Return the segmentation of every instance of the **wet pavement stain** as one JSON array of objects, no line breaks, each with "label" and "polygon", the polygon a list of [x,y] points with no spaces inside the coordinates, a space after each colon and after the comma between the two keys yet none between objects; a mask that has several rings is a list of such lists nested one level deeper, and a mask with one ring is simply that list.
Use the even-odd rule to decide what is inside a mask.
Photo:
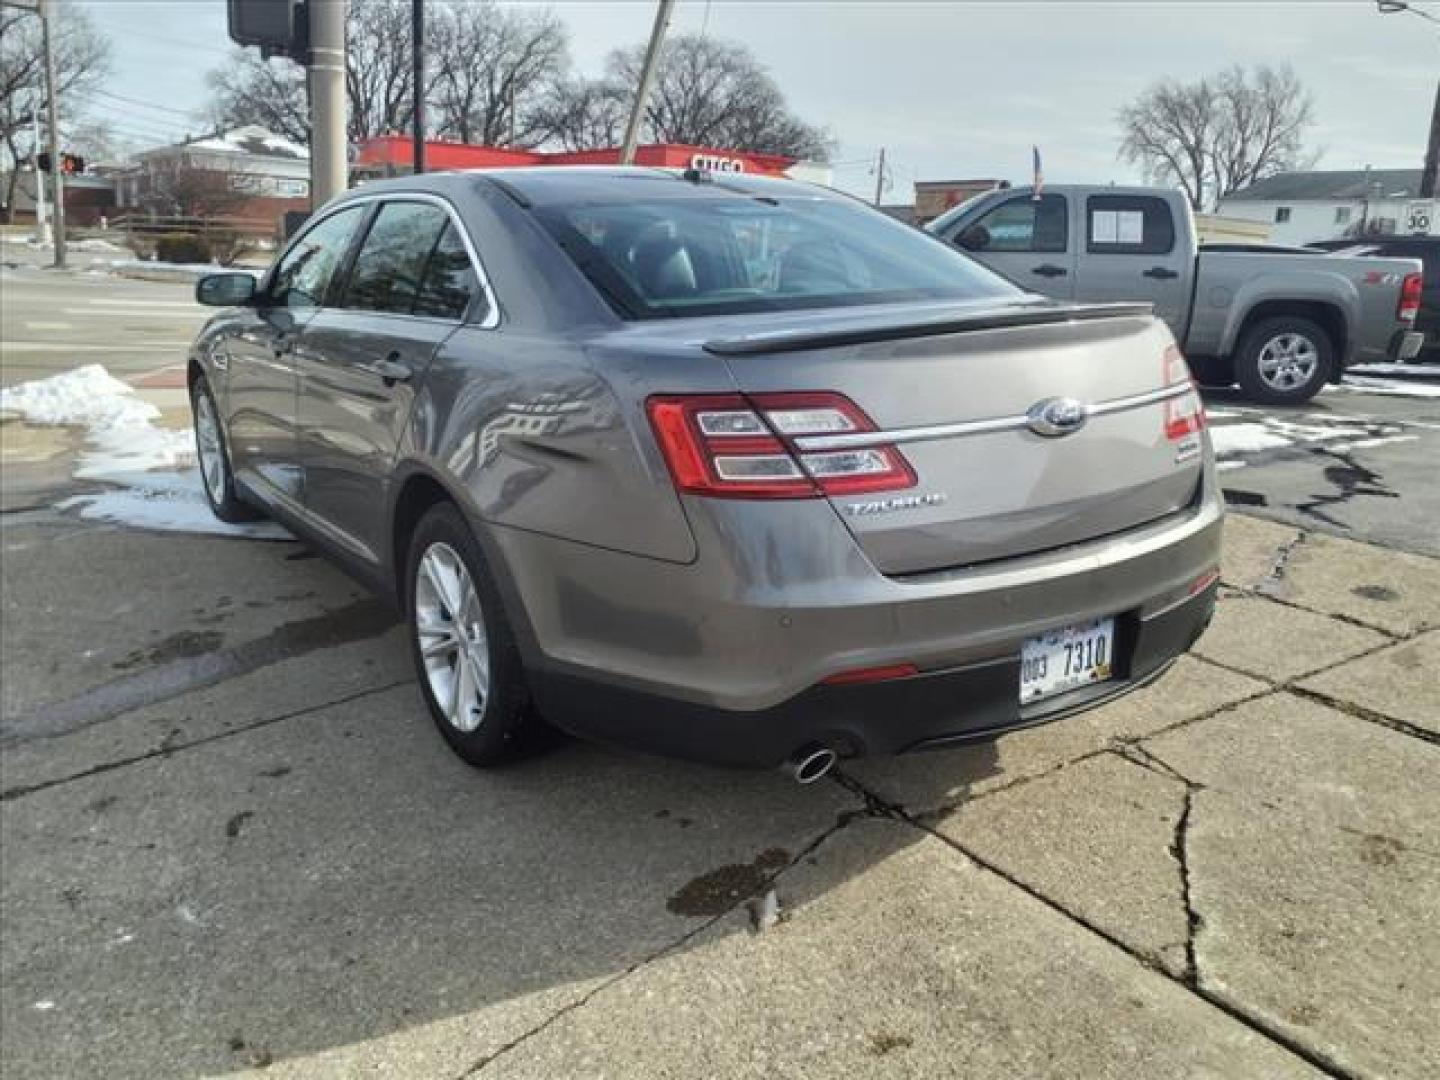
[{"label": "wet pavement stain", "polygon": [[379,599],[365,598],[316,616],[283,624],[263,636],[227,649],[201,648],[209,639],[222,637],[215,630],[194,636],[188,644],[172,643],[179,656],[166,662],[151,664],[76,696],[0,722],[0,744],[18,739],[52,736],[83,728],[135,709],[173,699],[179,695],[313,651],[380,636],[397,623],[397,613]]},{"label": "wet pavement stain", "polygon": [[1360,598],[1382,602],[1391,602],[1398,601],[1401,597],[1399,592],[1384,586],[1374,585],[1362,585],[1354,587],[1350,590],[1352,594]]},{"label": "wet pavement stain", "polygon": [[254,816],[254,811],[245,810],[234,814],[226,823],[225,832],[226,838],[232,840],[239,837],[246,822]]},{"label": "wet pavement stain", "polygon": [[224,642],[224,634],[218,631],[184,631],[170,636],[148,649],[136,649],[120,660],[110,665],[117,670],[128,670],[136,667],[153,665],[201,656],[218,650]]},{"label": "wet pavement stain", "polygon": [[668,900],[665,907],[673,914],[691,917],[712,917],[724,914],[739,903],[764,892],[775,874],[790,863],[790,854],[783,849],[775,848],[761,853],[752,863],[726,865],[694,878]]}]

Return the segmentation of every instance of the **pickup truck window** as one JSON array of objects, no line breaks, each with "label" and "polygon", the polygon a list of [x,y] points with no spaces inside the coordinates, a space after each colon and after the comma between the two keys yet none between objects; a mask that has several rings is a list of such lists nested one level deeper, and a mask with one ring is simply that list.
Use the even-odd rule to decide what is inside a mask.
[{"label": "pickup truck window", "polygon": [[1021,195],[1003,202],[963,229],[955,239],[965,250],[995,252],[1044,252],[1063,253],[1067,250],[1068,220],[1067,200],[1062,195],[1045,195],[1038,199],[1028,195]]},{"label": "pickup truck window", "polygon": [[1126,254],[1147,255],[1168,254],[1175,247],[1175,230],[1170,208],[1164,200],[1158,197],[1122,195],[1096,195],[1087,198],[1087,252],[1093,254]]}]

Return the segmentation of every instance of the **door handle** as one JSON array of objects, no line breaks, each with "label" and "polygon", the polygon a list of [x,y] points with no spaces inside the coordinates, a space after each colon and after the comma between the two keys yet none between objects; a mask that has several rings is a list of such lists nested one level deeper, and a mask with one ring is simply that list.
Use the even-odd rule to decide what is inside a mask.
[{"label": "door handle", "polygon": [[1154,279],[1165,280],[1173,279],[1179,276],[1178,272],[1162,266],[1157,266],[1143,272],[1143,276]]},{"label": "door handle", "polygon": [[1044,264],[1032,268],[1032,273],[1045,277],[1052,277],[1065,276],[1069,273],[1065,268],[1051,264]]},{"label": "door handle", "polygon": [[408,382],[412,377],[412,369],[407,365],[401,362],[401,355],[398,351],[392,353],[384,360],[374,365],[371,370],[378,375],[387,387],[393,386],[399,383]]}]

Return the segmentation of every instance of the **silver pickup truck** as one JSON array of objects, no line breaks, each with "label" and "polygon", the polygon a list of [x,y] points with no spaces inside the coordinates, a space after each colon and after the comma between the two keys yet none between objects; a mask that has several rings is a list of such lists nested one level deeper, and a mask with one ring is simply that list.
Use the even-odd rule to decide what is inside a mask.
[{"label": "silver pickup truck", "polygon": [[1338,256],[1293,249],[1199,248],[1189,203],[1180,192],[1157,188],[1046,186],[1037,199],[1031,188],[1000,189],[968,200],[925,227],[1024,288],[1056,298],[1081,301],[1150,301],[1183,347],[1196,379],[1206,385],[1239,384],[1251,399],[1267,404],[1296,404],[1309,399],[1352,364],[1414,357],[1424,340],[1413,328],[1423,282],[1419,259]]}]

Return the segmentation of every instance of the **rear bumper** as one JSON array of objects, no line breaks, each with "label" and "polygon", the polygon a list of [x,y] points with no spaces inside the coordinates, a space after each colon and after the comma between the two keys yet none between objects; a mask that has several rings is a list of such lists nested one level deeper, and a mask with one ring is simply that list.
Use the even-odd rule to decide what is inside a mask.
[{"label": "rear bumper", "polygon": [[886,754],[986,740],[1008,731],[1044,723],[1103,704],[1153,681],[1200,636],[1213,615],[1216,585],[1146,619],[1134,611],[1120,615],[1116,678],[1021,708],[1018,702],[1020,659],[1018,651],[991,660],[884,682],[855,685],[816,685],[773,708],[736,712],[653,695],[594,679],[556,672],[539,677],[535,689],[541,710],[570,732],[590,739],[690,759],[735,766],[778,767],[802,747],[823,744],[846,756]]},{"label": "rear bumper", "polygon": [[1420,354],[1425,344],[1425,334],[1420,331],[1399,331],[1393,337],[1388,351],[1390,360],[1402,362],[1411,360]]}]

